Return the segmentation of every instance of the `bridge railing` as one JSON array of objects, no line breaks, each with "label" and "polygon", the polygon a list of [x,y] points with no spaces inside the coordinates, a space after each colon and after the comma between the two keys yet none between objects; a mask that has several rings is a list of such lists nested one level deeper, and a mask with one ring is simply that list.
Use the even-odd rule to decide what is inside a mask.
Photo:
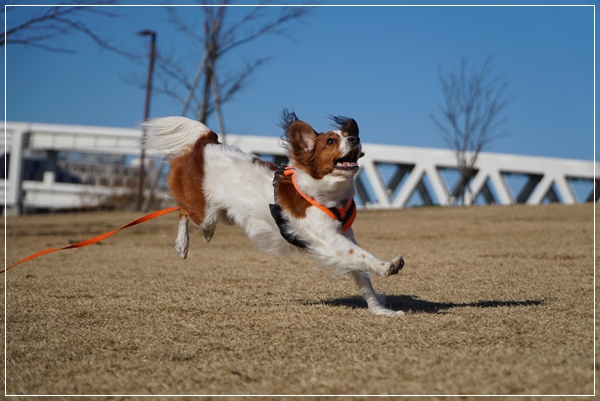
[{"label": "bridge railing", "polygon": [[[7,122],[5,135],[1,144],[9,156],[7,178],[0,181],[0,195],[6,197],[6,209],[18,209],[22,206],[51,208],[78,207],[89,201],[90,195],[107,193],[108,189],[100,185],[89,185],[57,182],[52,168],[44,172],[42,181],[22,180],[24,155],[29,151],[57,152],[65,151],[138,157],[141,133],[138,129],[34,123]],[[469,204],[475,203],[508,205],[516,203],[539,204],[549,200],[570,204],[586,201],[598,201],[598,182],[594,180],[600,170],[598,164],[591,161],[481,152],[473,169],[464,203]],[[358,199],[360,205],[369,208],[400,208],[409,206],[414,194],[418,194],[423,204],[449,205],[455,203],[458,189],[445,179],[445,172],[456,170],[456,157],[451,150],[382,145],[365,143],[363,149],[366,155],[360,160],[361,172],[357,181]],[[227,134],[227,143],[277,162],[285,161],[286,157],[279,143],[279,138],[271,137]],[[588,182],[589,193],[580,200],[573,188],[573,182]],[[509,184],[512,175],[523,177],[526,182],[515,192]]]},{"label": "bridge railing", "polygon": [[128,156],[135,156],[139,154],[140,131],[135,129],[55,124],[16,122],[7,122],[1,145],[7,158],[6,163],[5,179],[0,180],[0,194],[5,200],[5,213],[18,213],[23,207],[48,209],[77,208],[92,206],[101,196],[124,191],[120,189],[114,189],[99,185],[92,185],[58,182],[55,176],[56,160],[47,164],[47,169],[43,172],[41,180],[28,180],[23,177],[25,161],[29,152],[44,152],[55,157],[58,151]]},{"label": "bridge railing", "polygon": [[[600,172],[599,165],[590,161],[481,152],[473,169],[465,204],[473,204],[479,197],[485,204],[495,204],[508,205],[517,203],[540,204],[546,199],[571,204],[580,202],[572,186],[571,180],[582,180],[590,182],[590,194],[582,201],[593,201],[593,193],[595,172]],[[407,206],[411,197],[417,192],[425,204],[451,205],[456,197],[456,189],[448,187],[442,172],[446,170],[455,170],[457,164],[455,154],[452,150],[382,145],[365,143],[362,148],[366,156],[359,161],[362,170],[358,181],[358,195],[363,206],[371,208],[401,208]],[[263,155],[285,156],[280,147],[277,138],[240,135],[227,135],[228,143],[239,147],[243,150]],[[523,175],[528,181],[517,194],[513,194],[508,182],[511,175]],[[381,165],[392,169],[392,173],[382,174]]]},{"label": "bridge railing", "polygon": [[[465,204],[472,204],[480,195],[484,203],[493,203],[507,205],[516,203],[539,204],[548,199],[570,204],[579,202],[572,186],[571,180],[585,180],[590,182],[593,190],[595,173],[599,166],[590,161],[481,152],[477,158],[469,184]],[[431,199],[434,195],[440,205],[452,204],[457,195],[456,188],[448,188],[442,174],[444,170],[456,170],[456,158],[454,152],[448,150],[386,146],[369,144],[364,146],[366,155],[362,165],[376,198],[375,207],[405,207],[414,191],[427,192],[424,197]],[[398,174],[404,174],[402,186],[397,192],[393,186],[396,182],[385,183],[382,179],[377,166],[385,163],[397,166]],[[517,194],[513,194],[509,185],[510,175],[520,175],[526,177],[527,181]],[[426,178],[430,185],[425,185]],[[396,196],[389,195],[396,192]]]}]

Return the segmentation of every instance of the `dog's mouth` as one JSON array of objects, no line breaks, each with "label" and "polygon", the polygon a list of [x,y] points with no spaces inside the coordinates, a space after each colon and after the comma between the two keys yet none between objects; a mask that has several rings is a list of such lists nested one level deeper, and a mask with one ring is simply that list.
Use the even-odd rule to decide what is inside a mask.
[{"label": "dog's mouth", "polygon": [[345,156],[334,160],[334,168],[337,170],[347,171],[350,170],[355,170],[359,168],[358,163],[358,158],[363,156],[364,154],[360,152],[356,151],[357,152],[351,152]]}]

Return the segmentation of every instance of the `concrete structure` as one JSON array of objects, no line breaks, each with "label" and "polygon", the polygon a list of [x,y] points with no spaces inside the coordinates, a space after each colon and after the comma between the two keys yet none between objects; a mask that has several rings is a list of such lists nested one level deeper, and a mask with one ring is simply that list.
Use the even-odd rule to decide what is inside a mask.
[{"label": "concrete structure", "polygon": [[[23,210],[49,209],[74,209],[94,206],[102,195],[127,190],[122,181],[136,174],[136,166],[125,166],[139,155],[140,131],[136,129],[33,123],[7,122],[5,135],[0,143],[8,156],[6,178],[0,182],[0,194],[6,198],[5,213],[18,213]],[[599,185],[595,180],[600,167],[591,161],[485,153],[480,153],[469,185],[470,191],[465,203],[501,204],[505,205],[517,203],[537,204],[547,201],[558,201],[569,204],[585,201],[597,201],[596,191],[591,191]],[[444,172],[455,170],[456,160],[453,152],[448,150],[369,144],[363,145],[366,156],[360,160],[361,171],[358,182],[358,204],[370,208],[405,208],[414,194],[418,194],[423,204],[451,205],[456,201],[457,190],[444,179]],[[277,138],[227,134],[227,143],[279,163],[287,161]],[[105,161],[90,164],[61,160],[60,156],[71,152],[81,155],[93,155]],[[590,193],[579,200],[573,188],[573,182],[589,182]],[[526,183],[515,194],[508,183],[511,175],[521,176]],[[31,171],[31,161],[39,160],[36,176],[26,172],[28,166]]]}]

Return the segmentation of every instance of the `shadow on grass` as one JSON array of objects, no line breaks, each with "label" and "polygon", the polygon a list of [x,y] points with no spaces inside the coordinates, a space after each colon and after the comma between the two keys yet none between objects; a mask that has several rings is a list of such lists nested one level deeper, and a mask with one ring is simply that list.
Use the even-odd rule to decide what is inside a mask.
[{"label": "shadow on grass", "polygon": [[[419,299],[418,297],[409,295],[386,295],[386,307],[395,310],[402,310],[407,312],[420,313],[443,313],[443,311],[454,308],[466,307],[485,308],[513,307],[526,306],[535,306],[544,304],[544,300],[503,301],[493,300],[489,300],[466,303],[440,302],[436,302]],[[309,303],[309,305],[316,305],[320,304],[334,306],[340,306],[353,308],[367,308],[367,303],[363,298],[356,296],[332,299]]]}]

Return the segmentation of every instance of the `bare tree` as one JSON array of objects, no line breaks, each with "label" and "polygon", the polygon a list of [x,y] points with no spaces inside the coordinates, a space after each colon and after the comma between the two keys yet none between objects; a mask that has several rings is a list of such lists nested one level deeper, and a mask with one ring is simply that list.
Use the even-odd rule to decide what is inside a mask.
[{"label": "bare tree", "polygon": [[[40,48],[46,51],[68,53],[75,53],[74,49],[65,48],[56,45],[56,39],[73,32],[83,33],[102,47],[122,55],[132,57],[129,53],[123,51],[112,45],[110,41],[90,27],[85,21],[85,14],[101,15],[108,18],[113,18],[118,16],[103,6],[115,4],[115,0],[75,0],[70,2],[65,2],[60,6],[41,6],[33,8],[34,12],[24,19],[10,17],[19,9],[18,4],[7,4],[6,11],[7,24],[5,34],[4,29],[4,14],[2,20],[2,33],[0,33],[0,46],[10,43]],[[1,14],[6,12],[2,7]]]},{"label": "bare tree", "polygon": [[452,192],[450,202],[455,203],[460,199],[463,205],[469,205],[473,200],[473,195],[469,186],[469,182],[477,172],[474,168],[479,152],[500,136],[508,134],[500,128],[508,119],[502,114],[510,99],[506,98],[505,93],[508,83],[501,75],[493,77],[491,66],[491,57],[487,58],[480,69],[470,68],[467,59],[462,57],[459,73],[453,72],[445,74],[439,71],[439,78],[445,102],[439,106],[439,116],[430,116],[441,132],[445,141],[455,152],[459,177],[458,181]]},{"label": "bare tree", "polygon": [[287,6],[282,8],[258,6],[244,9],[250,10],[240,16],[232,14],[229,0],[219,0],[215,2],[201,1],[201,7],[193,10],[199,12],[200,19],[189,20],[190,9],[186,8],[185,18],[180,15],[180,10],[174,7],[167,8],[170,23],[189,37],[196,47],[195,55],[198,65],[194,73],[188,69],[189,61],[160,51],[157,58],[157,81],[154,92],[165,94],[179,101],[183,105],[182,116],[192,112],[197,120],[205,123],[211,114],[218,112],[221,132],[225,133],[223,118],[221,112],[221,106],[228,101],[247,84],[249,77],[270,58],[260,57],[244,62],[242,66],[233,71],[229,68],[223,68],[222,58],[235,50],[268,34],[288,36],[287,24],[305,16],[310,10],[306,7]]},{"label": "bare tree", "polygon": [[[192,57],[199,61],[194,73],[189,68],[189,57],[176,57],[172,51],[158,50],[157,55],[156,82],[153,91],[157,93],[169,96],[182,104],[181,116],[196,112],[192,117],[206,124],[209,117],[216,111],[220,128],[221,140],[225,142],[226,130],[221,106],[228,101],[245,86],[250,76],[262,65],[269,60],[269,57],[260,57],[243,63],[243,67],[235,72],[228,72],[220,66],[224,57],[231,52],[268,34],[289,37],[286,26],[291,22],[302,18],[309,13],[308,7],[294,6],[283,6],[275,13],[276,7],[257,6],[243,9],[248,11],[240,16],[231,17],[230,2],[226,0],[218,0],[212,3],[208,0],[202,0],[194,11],[199,11],[199,18],[189,18],[189,8],[185,9],[187,13],[183,19],[176,7],[167,7],[168,20],[178,30],[190,38],[196,49]],[[161,174],[163,163],[153,181],[149,195],[144,203],[143,210],[147,210],[153,193]],[[125,80],[139,88],[144,86],[138,75]]]}]

